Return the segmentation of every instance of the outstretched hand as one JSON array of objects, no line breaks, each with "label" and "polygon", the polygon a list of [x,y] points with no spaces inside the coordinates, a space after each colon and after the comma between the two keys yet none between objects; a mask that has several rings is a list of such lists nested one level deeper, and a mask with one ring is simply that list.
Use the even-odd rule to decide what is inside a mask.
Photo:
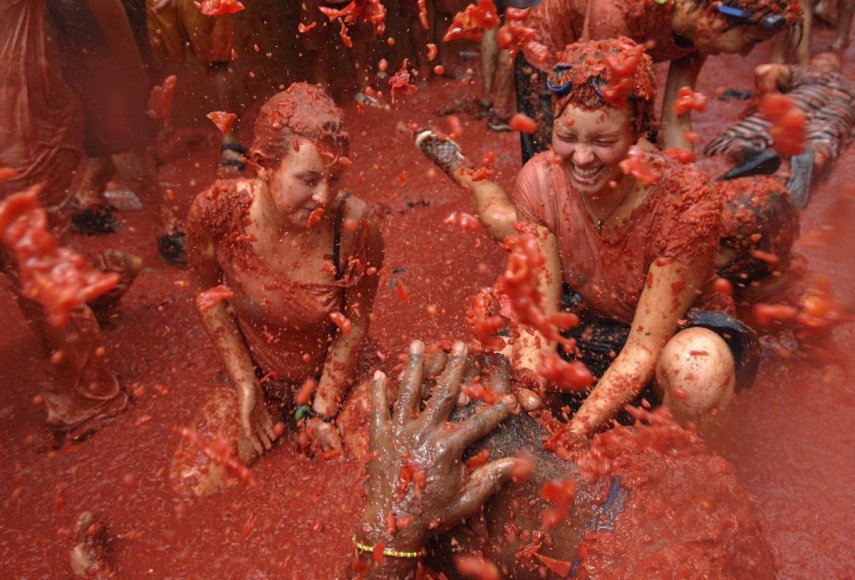
[{"label": "outstretched hand", "polygon": [[386,395],[387,378],[380,370],[375,373],[372,385],[372,408],[369,445],[371,459],[368,464],[368,503],[356,536],[361,543],[402,551],[419,551],[434,529],[451,527],[479,510],[487,500],[510,476],[518,460],[507,458],[489,463],[468,474],[461,456],[467,447],[490,432],[514,410],[516,401],[509,389],[509,365],[504,357],[491,357],[489,362],[495,365],[486,380],[488,388],[499,397],[493,405],[485,404],[466,421],[449,424],[448,419],[458,400],[467,360],[467,349],[463,343],[457,342],[424,410],[420,411],[424,366],[424,344],[415,340],[410,346],[408,359],[401,377],[398,398],[394,414],[390,416]]}]

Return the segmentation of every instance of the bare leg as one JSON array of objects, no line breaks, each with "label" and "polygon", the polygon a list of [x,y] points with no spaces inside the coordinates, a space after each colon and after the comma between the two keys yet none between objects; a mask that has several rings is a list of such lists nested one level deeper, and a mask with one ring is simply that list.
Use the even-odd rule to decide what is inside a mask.
[{"label": "bare leg", "polygon": [[419,71],[420,77],[425,80],[428,80],[430,75],[430,64],[427,58],[427,51],[426,46],[428,42],[428,31],[423,28],[418,18],[408,18],[408,32],[413,54]]},{"label": "bare leg", "polygon": [[442,40],[447,31],[453,17],[451,13],[437,12],[434,14],[433,25],[434,23],[433,35],[434,41],[438,48],[438,55],[439,63],[444,69],[448,70],[448,45]]},{"label": "bare leg", "polygon": [[139,198],[144,208],[158,220],[164,232],[173,232],[177,227],[177,219],[162,192],[157,179],[156,161],[145,147],[112,156],[119,175]]},{"label": "bare leg", "polygon": [[804,65],[809,64],[811,55],[811,44],[814,0],[799,0],[803,10],[803,30],[802,34],[794,48],[797,63]]},{"label": "bare leg", "polygon": [[832,51],[842,51],[849,43],[849,38],[853,17],[855,13],[855,0],[840,0],[838,16],[838,33],[831,47]]},{"label": "bare leg", "polygon": [[482,98],[485,102],[492,103],[492,95],[494,90],[497,65],[497,61],[499,54],[497,39],[498,28],[492,29],[484,29],[482,32],[482,40],[480,46],[480,54],[482,71]]}]

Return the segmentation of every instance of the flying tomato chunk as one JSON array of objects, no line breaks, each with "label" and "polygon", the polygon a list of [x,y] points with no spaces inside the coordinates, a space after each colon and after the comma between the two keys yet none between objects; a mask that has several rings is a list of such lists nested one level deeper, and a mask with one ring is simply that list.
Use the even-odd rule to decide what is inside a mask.
[{"label": "flying tomato chunk", "polygon": [[238,0],[204,0],[194,3],[203,15],[212,17],[233,14],[243,11],[246,7]]},{"label": "flying tomato chunk", "polygon": [[237,117],[237,115],[233,113],[229,113],[221,111],[215,111],[207,114],[206,117],[213,122],[221,133],[221,134],[225,135],[230,132],[233,125]]}]

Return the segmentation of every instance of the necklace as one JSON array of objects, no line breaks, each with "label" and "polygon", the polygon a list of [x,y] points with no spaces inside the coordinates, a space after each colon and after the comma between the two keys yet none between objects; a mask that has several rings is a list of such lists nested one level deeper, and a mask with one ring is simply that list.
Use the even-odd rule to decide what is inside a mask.
[{"label": "necklace", "polygon": [[605,216],[601,217],[591,208],[588,201],[584,195],[580,195],[580,197],[586,210],[591,218],[593,219],[598,235],[602,235],[602,230],[605,224],[625,203],[635,188],[633,187],[626,192],[620,200]]}]

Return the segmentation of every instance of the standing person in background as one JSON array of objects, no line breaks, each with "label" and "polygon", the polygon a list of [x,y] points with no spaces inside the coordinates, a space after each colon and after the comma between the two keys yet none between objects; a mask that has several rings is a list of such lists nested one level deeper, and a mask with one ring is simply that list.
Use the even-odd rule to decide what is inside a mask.
[{"label": "standing person in background", "polygon": [[[507,50],[500,49],[498,45],[498,27],[482,30],[481,53],[482,77],[482,96],[478,103],[480,111],[479,115],[488,117],[487,127],[493,131],[511,131],[508,121],[512,113],[513,73],[513,63]],[[506,7],[525,8],[535,5],[538,0],[500,0],[496,4],[498,13],[503,19]]]},{"label": "standing person in background", "polygon": [[[53,33],[48,27],[45,3],[40,0],[11,0],[0,4],[0,168],[9,169],[12,176],[0,182],[0,200],[37,184],[43,184],[38,200],[47,213],[50,228],[55,237],[62,239],[70,224],[68,184],[81,157],[82,125],[76,100],[60,72],[60,52]],[[85,305],[74,309],[67,324],[61,327],[51,326],[42,305],[23,295],[18,271],[11,257],[4,252],[0,256],[0,265],[21,310],[40,342],[47,380],[41,388],[47,413],[47,424],[58,434],[74,439],[83,438],[97,428],[99,420],[123,412],[129,398],[112,373],[99,328],[93,312]]]},{"label": "standing person in background", "polygon": [[[147,0],[149,36],[154,55],[164,68],[167,74],[176,74],[180,77],[184,71],[187,48],[204,67],[214,87],[215,97],[212,101],[212,109],[231,112],[232,96],[230,84],[232,75],[230,63],[235,57],[233,26],[230,15],[205,16],[192,0]],[[232,131],[227,131],[222,137],[220,165],[243,171],[245,165],[243,158],[248,150],[237,142]]]},{"label": "standing person in background", "polygon": [[401,0],[400,5],[402,13],[406,19],[411,43],[416,56],[419,73],[425,80],[429,79],[430,65],[427,58],[426,45],[432,43],[437,47],[438,63],[444,71],[448,71],[449,61],[448,47],[442,39],[446,32],[454,16],[463,4],[460,0],[423,0],[430,30],[426,30],[422,24],[421,17],[420,0]]},{"label": "standing person in background", "polygon": [[[657,62],[670,61],[668,76],[660,119],[664,146],[691,148],[691,144],[685,135],[691,128],[689,113],[675,115],[674,107],[679,89],[685,86],[694,88],[703,63],[710,54],[746,54],[757,44],[771,38],[776,33],[793,28],[801,19],[799,0],[727,0],[629,0],[625,2],[588,2],[584,0],[544,0],[531,11],[523,24],[535,30],[535,42],[529,44],[516,64],[517,108],[539,122],[538,132],[530,136],[523,135],[523,162],[546,148],[550,141],[552,116],[548,92],[544,93],[546,75],[556,63],[540,55],[555,55],[566,45],[580,39],[594,40],[626,36],[641,44],[652,40],[655,44],[647,53]],[[536,81],[530,81],[533,74],[539,74]]]},{"label": "standing person in background", "polygon": [[[47,0],[46,6],[62,52],[62,70],[67,83],[79,98],[83,109],[85,158],[73,184],[75,203],[78,209],[72,216],[72,227],[86,233],[110,233],[116,231],[116,224],[103,198],[107,184],[117,172],[160,224],[163,235],[157,241],[165,261],[183,264],[182,237],[177,220],[159,187],[155,162],[149,150],[156,132],[156,123],[145,114],[148,104],[150,82],[139,44],[139,37],[145,32],[144,5],[128,0],[127,5],[115,0],[90,5],[80,0]],[[133,16],[136,30],[132,27],[128,14]],[[163,250],[174,246],[178,248],[177,252]]]},{"label": "standing person in background", "polygon": [[336,36],[349,38],[352,46],[341,45],[347,54],[345,60],[350,63],[358,91],[362,91],[371,84],[371,71],[369,61],[369,46],[373,36],[371,25],[363,21],[358,21],[346,27],[342,22],[332,21],[321,9],[322,7],[339,10],[348,4],[350,0],[303,0],[301,4],[301,18],[300,25],[303,29],[299,36],[311,62],[312,74],[312,82],[328,92],[332,91],[330,75],[335,60]]}]

